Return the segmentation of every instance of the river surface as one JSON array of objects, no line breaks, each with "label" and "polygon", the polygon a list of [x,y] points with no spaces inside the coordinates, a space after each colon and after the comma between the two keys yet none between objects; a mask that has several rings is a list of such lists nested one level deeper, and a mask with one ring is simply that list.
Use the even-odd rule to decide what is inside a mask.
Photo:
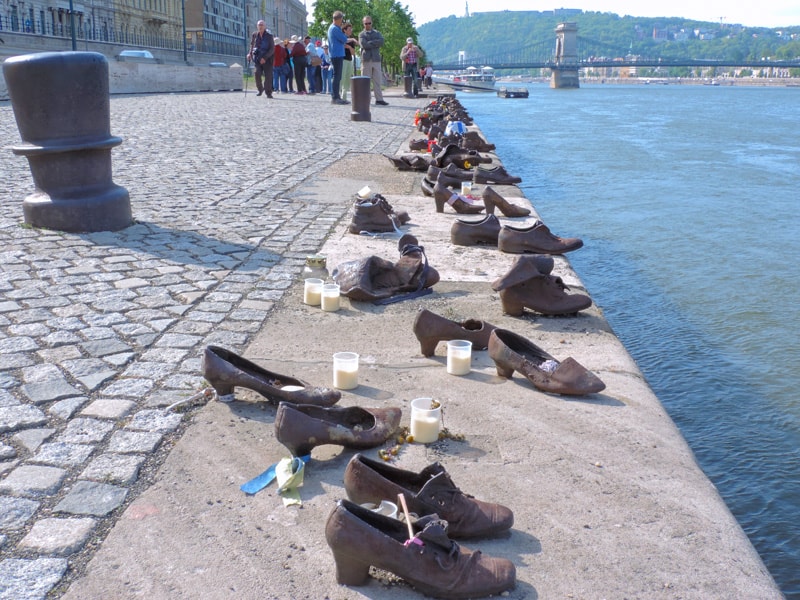
[{"label": "river surface", "polygon": [[528,99],[501,99],[492,94],[458,94],[510,173],[523,177],[522,189],[555,235],[582,237],[585,247],[567,256],[692,448],[699,463],[742,526],[786,597],[800,600],[800,282],[800,89],[662,85],[654,86],[587,85],[577,90],[557,90],[535,83]]}]

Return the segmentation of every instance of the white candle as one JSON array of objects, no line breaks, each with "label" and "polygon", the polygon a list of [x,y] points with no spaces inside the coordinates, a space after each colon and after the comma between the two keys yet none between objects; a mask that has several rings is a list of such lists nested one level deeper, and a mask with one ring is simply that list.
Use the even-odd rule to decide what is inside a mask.
[{"label": "white candle", "polygon": [[358,385],[359,354],[351,352],[340,352],[333,355],[333,384],[335,388],[345,390],[355,389]]},{"label": "white candle", "polygon": [[336,284],[326,284],[322,286],[321,307],[323,311],[332,312],[338,311],[340,307],[340,287]]},{"label": "white candle", "polygon": [[322,279],[310,278],[305,280],[304,285],[304,303],[311,306],[318,306],[321,304],[323,281]]},{"label": "white candle", "polygon": [[455,375],[466,375],[470,373],[471,369],[471,342],[464,340],[451,340],[447,342],[447,373]]},{"label": "white candle", "polygon": [[468,181],[462,181],[461,186],[461,195],[465,196],[469,196],[472,192],[472,182]]},{"label": "white candle", "polygon": [[439,432],[440,422],[438,417],[413,415],[410,424],[410,432],[416,442],[425,444],[437,441]]}]

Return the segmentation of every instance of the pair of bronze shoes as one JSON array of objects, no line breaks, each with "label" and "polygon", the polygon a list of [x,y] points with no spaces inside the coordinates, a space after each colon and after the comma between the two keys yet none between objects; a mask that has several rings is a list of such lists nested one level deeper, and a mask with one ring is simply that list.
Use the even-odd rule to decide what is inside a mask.
[{"label": "pair of bronze shoes", "polygon": [[576,395],[581,396],[599,392],[605,389],[605,384],[595,375],[570,357],[562,361],[558,361],[549,354],[529,340],[508,330],[502,329],[494,329],[489,338],[488,354],[495,363],[498,376],[510,379],[515,371],[527,378],[536,388],[546,392],[565,395]]},{"label": "pair of bronze shoes", "polygon": [[[418,473],[402,470],[356,454],[345,470],[344,483],[349,500],[340,500],[329,516],[326,525],[326,539],[335,560],[337,582],[346,585],[363,585],[369,580],[369,566],[389,571],[400,577],[423,594],[438,598],[475,598],[499,594],[514,587],[516,574],[514,564],[506,559],[487,556],[459,545],[452,538],[492,535],[509,529],[513,524],[513,512],[501,505],[480,501],[460,491],[440,463],[433,463]],[[378,504],[385,499],[396,499],[400,493],[404,496],[409,511],[417,516],[410,525],[360,506],[366,503]],[[409,540],[409,526],[413,537]]]},{"label": "pair of bronze shoes", "polygon": [[538,255],[524,255],[517,258],[508,272],[492,283],[492,289],[498,292],[504,313],[513,316],[522,316],[525,308],[547,315],[562,315],[573,314],[590,307],[592,303],[591,298],[582,294],[567,294],[569,289],[560,277],[552,275],[553,260],[550,256]]}]

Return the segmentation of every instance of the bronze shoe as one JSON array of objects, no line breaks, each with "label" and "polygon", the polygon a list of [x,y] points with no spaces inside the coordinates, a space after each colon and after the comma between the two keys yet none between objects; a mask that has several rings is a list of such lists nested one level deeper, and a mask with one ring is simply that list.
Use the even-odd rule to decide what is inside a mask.
[{"label": "bronze shoe", "polygon": [[[271,372],[228,350],[210,344],[205,350],[203,360],[203,369],[204,377],[220,396],[232,395],[235,387],[243,387],[257,392],[272,402],[277,403],[282,401],[297,404],[307,404],[321,406],[332,406],[341,398],[340,391],[319,387],[311,387],[302,380]],[[302,388],[293,391],[282,389],[289,386]]]},{"label": "bronze shoe", "polygon": [[293,456],[304,456],[309,454],[314,447],[327,444],[337,444],[348,448],[363,449],[379,446],[392,436],[399,426],[402,412],[400,408],[394,407],[383,409],[378,408],[344,407],[323,407],[308,405],[296,405],[280,402],[274,422],[276,439],[291,451]]},{"label": "bronze shoe", "polygon": [[412,525],[414,538],[409,541],[407,525],[399,520],[373,512],[343,498],[337,502],[326,523],[325,534],[336,565],[336,579],[339,584],[355,586],[369,582],[369,566],[396,574],[425,596],[448,599],[477,598],[498,594],[514,587],[516,574],[514,564],[505,558],[494,558],[458,545],[448,537],[448,523],[435,517],[424,517]]},{"label": "bronze shoe", "polygon": [[498,166],[488,169],[479,167],[475,169],[472,180],[476,183],[487,184],[510,185],[521,183],[522,179],[516,176],[512,176],[508,174],[503,166]]},{"label": "bronze shoe", "polygon": [[405,496],[409,511],[421,516],[435,514],[449,522],[448,533],[455,538],[474,537],[492,535],[509,529],[513,524],[514,519],[512,511],[503,505],[481,501],[460,491],[442,465],[437,462],[426,467],[419,473],[400,469],[357,454],[348,463],[344,476],[344,485],[349,499],[360,504],[369,502],[378,503],[383,499],[396,499],[401,492]]},{"label": "bronze shoe", "polygon": [[423,195],[430,197],[434,195],[434,187],[435,183],[429,180],[427,174],[421,179],[420,185]]},{"label": "bronze shoe", "polygon": [[426,309],[421,309],[416,315],[413,325],[413,331],[419,342],[421,352],[425,357],[434,355],[437,344],[442,341],[461,339],[471,341],[473,350],[483,350],[487,348],[489,336],[495,326],[481,320],[473,319],[457,322],[442,317]]},{"label": "bronze shoe", "polygon": [[491,187],[487,186],[482,192],[482,196],[486,209],[487,214],[493,214],[496,206],[504,216],[512,218],[519,217],[524,217],[530,215],[530,210],[511,203],[505,199]]},{"label": "bronze shoe", "polygon": [[462,181],[472,181],[473,174],[472,171],[465,169],[461,169],[451,164],[443,168],[440,168],[434,165],[429,166],[427,172],[427,178],[431,181],[435,181],[441,172],[445,173],[448,177]]},{"label": "bronze shoe", "polygon": [[524,282],[534,277],[541,275],[547,275],[551,273],[554,267],[555,262],[551,255],[523,255],[517,257],[509,270],[502,276],[493,282],[491,287],[496,291],[510,287]]},{"label": "bronze shoe", "polygon": [[[545,274],[541,274],[516,284],[499,283],[503,278],[498,279],[492,284],[492,288],[499,293],[503,312],[511,316],[523,316],[524,307],[546,315],[560,315],[573,314],[590,307],[592,303],[591,298],[582,294],[566,294],[568,288],[560,277]],[[509,281],[513,278],[504,278]]]},{"label": "bronze shoe", "polygon": [[531,226],[526,228],[520,228],[504,225],[499,234],[498,241],[498,247],[502,252],[514,253],[561,254],[581,248],[584,244],[580,238],[563,238],[553,235],[547,226],[539,220]]},{"label": "bronze shoe", "polygon": [[495,329],[490,336],[489,347],[489,355],[495,363],[498,376],[511,379],[514,371],[521,373],[537,388],[546,392],[567,395],[583,395],[595,393],[605,389],[605,384],[595,375],[570,357],[560,362],[525,338],[507,330]]},{"label": "bronze shoe", "polygon": [[407,223],[411,219],[406,211],[395,212],[393,208],[381,194],[375,194],[369,198],[364,199],[356,197],[354,204],[354,214],[349,229],[350,233],[358,234],[362,231],[375,232],[389,232],[396,231],[399,225]]},{"label": "bronze shoe", "polygon": [[427,151],[428,145],[428,139],[417,139],[415,140],[413,139],[409,141],[409,149],[412,151],[418,150],[423,150]]},{"label": "bronze shoe", "polygon": [[491,214],[479,221],[465,221],[461,219],[456,219],[451,227],[450,235],[452,244],[465,246],[480,245],[486,245],[497,246],[498,237],[501,227],[500,223],[496,216]]},{"label": "bronze shoe", "polygon": [[437,181],[433,188],[436,207],[436,211],[440,213],[444,212],[444,206],[447,202],[457,213],[464,214],[477,214],[484,210],[483,204],[475,205],[468,202],[458,194],[448,188],[437,179]]},{"label": "bronze shoe", "polygon": [[477,131],[466,131],[461,142],[461,147],[467,149],[472,149],[484,152],[494,151],[497,145],[489,143],[484,139],[480,135]]}]

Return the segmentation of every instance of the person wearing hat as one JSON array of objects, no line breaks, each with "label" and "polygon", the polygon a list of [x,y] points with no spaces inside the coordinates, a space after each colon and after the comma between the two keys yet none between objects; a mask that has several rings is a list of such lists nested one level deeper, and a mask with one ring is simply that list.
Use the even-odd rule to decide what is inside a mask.
[{"label": "person wearing hat", "polygon": [[331,95],[332,79],[333,72],[331,66],[331,61],[329,53],[327,41],[323,41],[321,46],[323,51],[322,61],[322,78],[323,82],[322,87],[322,92]]},{"label": "person wearing hat", "polygon": [[363,17],[362,24],[364,28],[359,34],[359,44],[361,48],[361,72],[362,76],[370,77],[372,84],[376,105],[389,105],[383,98],[382,87],[382,67],[380,49],[384,44],[384,38],[377,30],[373,29],[373,18],[368,15]]},{"label": "person wearing hat", "polygon": [[328,29],[327,34],[333,72],[332,83],[332,104],[349,104],[341,98],[340,91],[345,50],[344,46],[349,41],[341,27],[343,20],[343,13],[338,10],[333,13],[333,22]]},{"label": "person wearing hat", "polygon": [[412,77],[412,89],[413,97],[418,97],[419,90],[418,73],[418,65],[423,53],[414,43],[413,38],[408,37],[405,44],[400,53],[400,58],[403,64],[404,70],[404,75]]},{"label": "person wearing hat", "polygon": [[296,87],[296,94],[303,95],[307,94],[305,83],[305,72],[307,64],[307,52],[302,40],[298,39],[294,35],[295,41],[291,48],[290,54],[293,65]]},{"label": "person wearing hat", "polygon": [[315,85],[315,79],[314,74],[316,61],[314,59],[317,55],[314,43],[310,36],[306,35],[303,41],[306,50],[307,56],[306,73],[308,93],[311,95],[317,94],[317,89]]},{"label": "person wearing hat", "polygon": [[273,72],[273,92],[277,92],[288,93],[287,82],[287,77],[290,73],[289,58],[289,53],[286,47],[288,39],[285,44],[279,38],[274,45]]},{"label": "person wearing hat", "polygon": [[274,39],[272,35],[266,28],[265,22],[262,20],[257,21],[257,31],[252,34],[249,54],[248,58],[253,61],[255,68],[254,74],[256,86],[258,90],[258,96],[261,96],[266,90],[266,97],[271,99],[273,91],[273,69]]}]

